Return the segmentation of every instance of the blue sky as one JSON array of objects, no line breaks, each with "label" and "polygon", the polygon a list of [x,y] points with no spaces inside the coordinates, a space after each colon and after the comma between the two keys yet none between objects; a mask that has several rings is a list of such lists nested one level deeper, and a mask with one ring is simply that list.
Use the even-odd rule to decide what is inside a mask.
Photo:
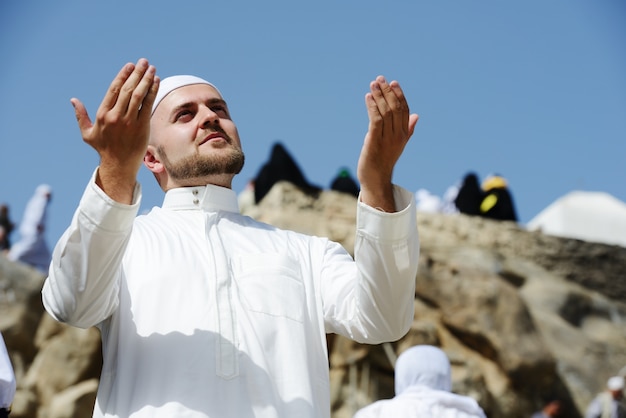
[{"label": "blue sky", "polygon": [[[400,82],[413,110],[421,115],[416,131],[397,165],[393,181],[413,191],[423,187],[440,196],[470,169],[482,178],[496,171],[508,179],[522,223],[528,222],[547,205],[572,190],[605,191],[626,202],[626,3],[622,0],[507,0],[315,1],[145,2],[137,1],[26,1],[0,3],[0,93],[0,202],[9,203],[16,223],[37,184],[46,183],[54,188],[47,235],[52,246],[69,223],[85,186],[98,161],[95,151],[82,142],[69,99],[78,96],[93,117],[109,83],[123,64],[144,57],[152,61],[161,77],[182,73],[198,75],[215,83],[224,95],[239,129],[246,155],[246,166],[233,185],[239,192],[267,159],[273,142],[282,141],[311,182],[326,188],[342,165],[354,171],[368,122],[363,99],[370,81],[380,74]],[[138,176],[144,191],[143,210],[162,203],[162,193],[144,167]]]}]

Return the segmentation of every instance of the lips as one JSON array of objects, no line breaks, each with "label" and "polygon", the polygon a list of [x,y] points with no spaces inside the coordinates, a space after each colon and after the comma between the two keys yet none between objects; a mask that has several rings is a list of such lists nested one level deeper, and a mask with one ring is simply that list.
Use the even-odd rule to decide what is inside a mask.
[{"label": "lips", "polygon": [[225,136],[222,134],[218,132],[213,132],[215,133],[212,133],[203,139],[199,144],[199,145],[203,145],[205,143],[217,138],[222,139],[226,141],[227,140]]}]

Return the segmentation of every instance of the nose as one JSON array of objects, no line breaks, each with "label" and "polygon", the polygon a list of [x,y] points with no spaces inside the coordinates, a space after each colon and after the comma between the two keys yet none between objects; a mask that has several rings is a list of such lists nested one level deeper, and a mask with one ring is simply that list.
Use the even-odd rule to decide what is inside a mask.
[{"label": "nose", "polygon": [[202,107],[201,111],[200,109],[201,115],[201,123],[204,128],[209,127],[213,125],[219,125],[219,115],[209,108],[207,107]]}]

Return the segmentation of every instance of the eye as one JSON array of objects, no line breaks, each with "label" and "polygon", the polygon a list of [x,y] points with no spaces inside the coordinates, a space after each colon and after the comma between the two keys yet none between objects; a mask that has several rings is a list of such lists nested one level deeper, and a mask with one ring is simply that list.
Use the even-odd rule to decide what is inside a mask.
[{"label": "eye", "polygon": [[210,107],[210,109],[221,117],[227,118],[228,116],[228,111],[226,106],[222,104],[215,104]]},{"label": "eye", "polygon": [[193,117],[193,115],[191,111],[187,109],[184,109],[177,113],[174,120],[183,122],[191,120]]}]

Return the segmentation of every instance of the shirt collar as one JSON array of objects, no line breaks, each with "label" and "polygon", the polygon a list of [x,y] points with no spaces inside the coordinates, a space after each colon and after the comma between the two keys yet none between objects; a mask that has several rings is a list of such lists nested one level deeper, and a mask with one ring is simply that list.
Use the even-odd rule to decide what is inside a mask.
[{"label": "shirt collar", "polygon": [[231,212],[239,213],[238,200],[235,192],[231,189],[213,185],[208,185],[204,186],[184,187],[169,190],[166,193],[162,207],[165,209],[176,210],[196,210],[215,211],[219,210]]}]

